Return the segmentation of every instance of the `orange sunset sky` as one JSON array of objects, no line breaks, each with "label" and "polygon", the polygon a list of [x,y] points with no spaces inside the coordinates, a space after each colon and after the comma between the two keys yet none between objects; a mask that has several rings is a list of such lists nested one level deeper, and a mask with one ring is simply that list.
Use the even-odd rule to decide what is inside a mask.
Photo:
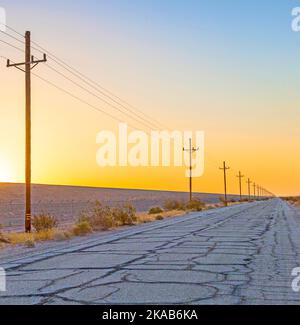
[{"label": "orange sunset sky", "polygon": [[[16,1],[0,1],[7,13],[7,24],[19,31],[31,30],[33,40],[106,88],[173,130],[203,130],[205,134],[205,174],[194,180],[194,191],[222,193],[223,189],[222,172],[218,169],[225,159],[231,168],[228,175],[230,193],[238,193],[238,171],[278,195],[299,195],[300,173],[299,131],[300,107],[300,35],[290,30],[291,6],[286,4],[274,4],[270,1],[253,1],[249,4],[225,1],[136,1],[63,1]],[[182,168],[99,168],[96,163],[96,134],[103,129],[115,130],[118,125],[115,121],[32,76],[32,179],[34,183],[188,191],[188,183]],[[7,69],[5,59],[0,57],[0,182],[24,182],[24,74],[16,69]],[[40,64],[33,72],[103,109],[143,130],[143,125],[129,119],[58,75],[44,64]],[[24,60],[22,52],[0,43],[0,55],[18,62]],[[0,34],[0,38],[22,48],[20,43]],[[49,62],[54,68],[61,68],[54,63]]]}]

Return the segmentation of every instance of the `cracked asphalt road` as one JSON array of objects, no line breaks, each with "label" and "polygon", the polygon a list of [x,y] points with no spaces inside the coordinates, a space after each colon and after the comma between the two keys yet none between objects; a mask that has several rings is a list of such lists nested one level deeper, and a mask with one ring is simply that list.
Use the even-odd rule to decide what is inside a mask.
[{"label": "cracked asphalt road", "polygon": [[68,243],[39,252],[35,251],[20,258],[1,258],[0,265],[7,270],[7,292],[0,293],[0,304],[165,304],[300,304],[300,294],[292,291],[291,284],[293,279],[291,275],[292,269],[300,266],[300,213],[286,203],[278,199],[264,202],[258,202],[198,213],[123,230],[91,238],[85,238],[75,244]]}]

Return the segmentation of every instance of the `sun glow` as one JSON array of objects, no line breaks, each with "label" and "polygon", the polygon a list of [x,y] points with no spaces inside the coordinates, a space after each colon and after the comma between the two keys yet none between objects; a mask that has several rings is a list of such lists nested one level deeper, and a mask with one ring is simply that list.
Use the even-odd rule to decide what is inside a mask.
[{"label": "sun glow", "polygon": [[0,182],[11,182],[13,181],[12,172],[10,165],[7,160],[6,160],[1,157],[0,158]]}]

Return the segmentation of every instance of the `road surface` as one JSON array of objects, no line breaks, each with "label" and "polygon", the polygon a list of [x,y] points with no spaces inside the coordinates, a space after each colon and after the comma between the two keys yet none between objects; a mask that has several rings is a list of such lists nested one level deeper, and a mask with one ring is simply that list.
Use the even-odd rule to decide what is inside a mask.
[{"label": "road surface", "polygon": [[278,199],[265,202],[258,202],[198,213],[114,232],[82,239],[76,242],[66,243],[38,252],[36,250],[21,257],[0,257],[0,265],[7,270],[7,291],[0,293],[0,304],[300,304],[300,293],[292,290],[292,270],[296,267],[300,267],[300,214],[286,203]]}]

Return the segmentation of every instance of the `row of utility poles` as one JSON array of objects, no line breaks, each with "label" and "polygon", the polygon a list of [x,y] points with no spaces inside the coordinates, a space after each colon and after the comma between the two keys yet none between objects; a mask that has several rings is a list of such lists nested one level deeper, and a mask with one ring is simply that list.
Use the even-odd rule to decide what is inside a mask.
[{"label": "row of utility poles", "polygon": [[[266,198],[275,197],[275,195],[269,191],[254,182],[252,182],[249,177],[247,181],[248,187],[248,197],[247,197],[249,201],[253,199],[253,200],[257,200]],[[224,203],[226,207],[228,205],[227,184],[227,172],[230,168],[230,166],[229,168],[224,160],[223,165],[224,166],[219,169],[222,170],[224,174]],[[238,175],[236,176],[239,180],[239,189],[240,201],[242,201],[244,196],[243,194],[242,187],[242,179],[246,176],[239,171]],[[253,196],[251,193],[251,183],[253,187]]]},{"label": "row of utility poles", "polygon": [[[7,67],[14,67],[25,73],[25,88],[26,92],[25,117],[25,128],[26,132],[25,137],[25,187],[25,232],[31,232],[31,70],[39,64],[47,61],[46,54],[43,55],[43,59],[37,61],[31,54],[31,34],[28,30],[25,34],[25,61],[20,63],[12,63],[7,59]],[[192,154],[200,149],[192,147],[192,141],[190,138],[189,147],[182,149],[190,154],[190,178],[189,182],[190,200],[192,200]],[[254,198],[263,196],[273,196],[272,194],[254,183],[253,185],[254,189]],[[221,169],[224,171],[225,200],[225,204],[228,205],[227,190],[227,176],[226,172],[230,168],[226,166],[226,161]],[[240,183],[240,197],[242,200],[242,178],[245,176],[240,173],[238,175]],[[251,182],[248,178],[248,185],[249,199],[251,199],[250,186]]]},{"label": "row of utility poles", "polygon": [[[254,200],[264,199],[266,198],[275,197],[275,195],[269,191],[252,181],[248,178],[247,182],[248,186],[248,194],[247,198],[249,201]],[[193,198],[192,181],[193,176],[192,171],[192,154],[200,149],[192,147],[192,141],[190,138],[189,145],[189,149],[183,149],[184,151],[189,152],[190,156],[190,168],[189,187],[189,196],[191,202]],[[224,160],[223,166],[219,169],[223,171],[224,181],[224,203],[226,207],[228,203],[227,178],[227,172],[230,168]],[[236,176],[239,180],[239,191],[240,201],[242,201],[244,196],[243,191],[242,181],[245,176],[239,171],[238,175]],[[251,183],[253,188],[253,194],[252,196],[251,189]]]}]

